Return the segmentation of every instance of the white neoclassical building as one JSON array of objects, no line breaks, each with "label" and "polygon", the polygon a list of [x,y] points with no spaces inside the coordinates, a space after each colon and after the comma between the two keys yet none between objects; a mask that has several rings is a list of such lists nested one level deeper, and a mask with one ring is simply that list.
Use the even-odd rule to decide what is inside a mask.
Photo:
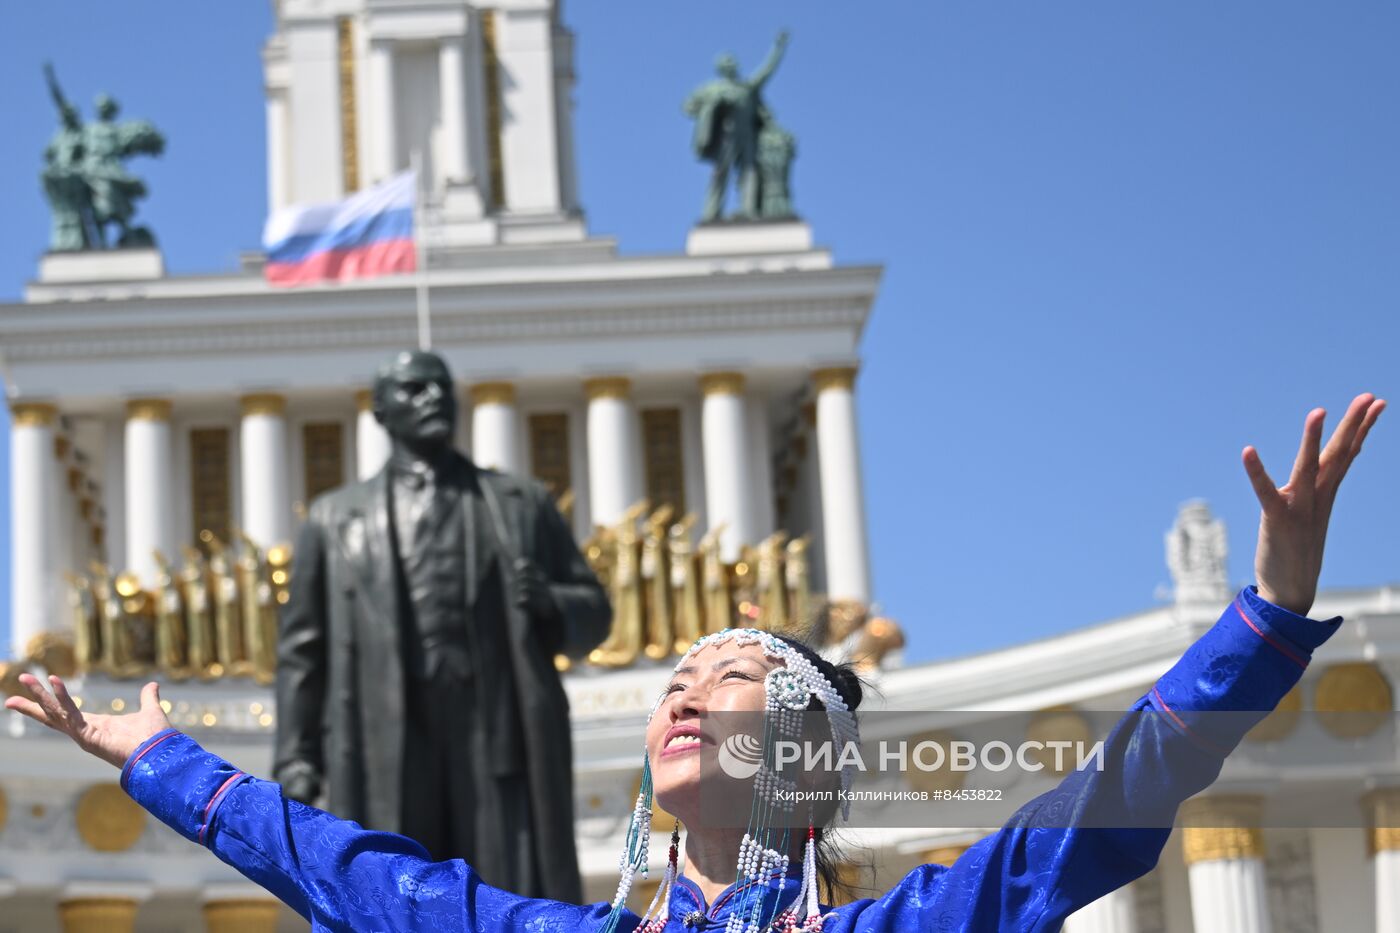
[{"label": "white neoclassical building", "polygon": [[[734,614],[779,625],[831,600],[833,645],[866,658],[886,710],[1035,710],[1071,729],[1079,710],[1127,708],[1204,628],[1224,601],[1223,533],[1199,506],[1184,511],[1167,544],[1178,596],[1172,604],[1028,645],[951,661],[900,667],[898,627],[863,614],[872,597],[853,395],[863,328],[878,290],[880,268],[839,264],[801,222],[693,229],[683,254],[628,256],[586,230],[572,156],[572,39],[553,0],[278,0],[276,32],[264,46],[269,208],[337,198],[400,171],[420,152],[430,191],[424,234],[433,342],[462,383],[460,443],[481,464],[534,474],[553,488],[612,591],[618,620],[603,650],[564,673],[575,717],[577,835],[589,896],[608,898],[635,789],[641,727],[677,641]],[[414,275],[284,291],[265,284],[257,254],[229,273],[168,277],[156,251],[46,256],[21,302],[0,306],[0,348],[12,416],[11,639],[0,688],[22,667],[86,668],[73,684],[86,709],[123,710],[147,670],[164,671],[172,720],[217,752],[266,775],[276,712],[256,637],[285,586],[284,555],[305,504],[320,491],[379,470],[388,448],[365,397],[369,375],[391,352],[417,343]],[[1156,872],[1071,918],[1079,933],[1181,933],[1400,930],[1400,857],[1396,749],[1395,719],[1382,717],[1370,733],[1336,737],[1302,714],[1241,750],[1206,803],[1223,827],[1176,832]],[[10,714],[0,714],[0,933],[299,930],[306,926],[209,855],[154,824],[122,796],[109,769]],[[1322,594],[1317,612],[1346,614],[1349,625],[1323,649],[1290,707],[1393,709],[1400,675],[1400,588]],[[880,887],[920,861],[947,861],[986,831],[919,829],[853,832],[871,851]],[[1239,808],[1270,812],[1322,793],[1354,802],[1355,819],[1327,828],[1231,829]],[[1035,792],[1049,778],[1026,776],[1007,793]],[[906,717],[911,736],[936,725],[918,712]]]}]

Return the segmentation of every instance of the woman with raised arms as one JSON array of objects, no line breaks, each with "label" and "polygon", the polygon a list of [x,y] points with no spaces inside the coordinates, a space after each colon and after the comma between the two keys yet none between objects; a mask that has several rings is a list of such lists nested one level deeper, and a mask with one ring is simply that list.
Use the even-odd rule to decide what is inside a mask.
[{"label": "woman with raised arms", "polygon": [[[145,685],[139,710],[122,716],[84,715],[73,702],[60,678],[21,677],[30,697],[11,697],[5,705],[69,736],[80,748],[122,769],[121,784],[135,800],[183,836],[206,847],[309,919],[314,930],[575,933],[789,930],[829,933],[904,933],[919,930],[1056,931],[1070,913],[1154,867],[1179,804],[1214,781],[1225,756],[1300,678],[1313,653],[1342,623],[1307,619],[1315,595],[1328,523],[1338,488],[1385,403],[1366,393],[1353,401],[1323,450],[1323,410],[1310,411],[1287,484],[1276,488],[1252,446],[1244,448],[1242,463],[1262,507],[1253,585],[1240,592],[1221,617],[1145,695],[1105,740],[1105,768],[1079,770],[1017,812],[1002,829],[974,845],[951,866],[924,864],[882,896],[829,909],[820,902],[819,882],[832,874],[821,847],[824,825],[791,834],[765,821],[774,811],[774,781],[750,781],[754,816],[746,830],[705,825],[699,806],[702,786],[715,772],[701,767],[708,720],[728,711],[760,711],[768,725],[790,725],[794,715],[813,709],[838,742],[855,740],[860,685],[847,669],[833,665],[793,639],[755,630],[731,630],[704,637],[682,658],[647,722],[644,777],[623,857],[622,879],[614,902],[583,906],[523,897],[489,886],[462,860],[433,863],[416,841],[370,830],[285,798],[278,784],[250,776],[172,728],[161,709],[157,683]],[[684,873],[680,873],[675,834],[666,873],[650,908],[641,918],[623,906],[634,877],[647,862],[653,799],[685,824]],[[1257,710],[1254,714],[1208,720],[1200,713]]]}]

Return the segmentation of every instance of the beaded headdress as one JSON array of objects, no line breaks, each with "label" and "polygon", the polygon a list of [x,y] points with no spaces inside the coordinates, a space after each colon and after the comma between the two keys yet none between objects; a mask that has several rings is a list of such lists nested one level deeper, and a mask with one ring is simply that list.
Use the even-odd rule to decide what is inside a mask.
[{"label": "beaded headdress", "polygon": [[[739,849],[736,870],[736,902],[724,933],[758,933],[771,929],[800,933],[819,933],[822,921],[818,900],[814,826],[808,826],[799,891],[787,904],[766,911],[764,895],[771,881],[787,875],[791,837],[787,820],[781,829],[771,825],[776,811],[791,813],[795,804],[779,791],[795,789],[795,782],[779,776],[771,753],[779,738],[794,738],[801,732],[803,716],[814,698],[823,705],[836,749],[859,741],[856,717],[836,687],[805,653],[771,632],[748,628],[725,630],[700,637],[675,666],[680,669],[698,650],[732,640],[737,646],[759,645],[768,658],[784,662],[765,676],[764,759],[755,777],[750,820]],[[644,753],[643,775],[620,862],[621,877],[605,933],[614,931],[637,874],[647,877],[652,815],[652,784],[649,760]],[[669,896],[678,872],[679,828],[673,831],[665,874],[643,917],[637,933],[659,933],[669,921]],[[842,818],[849,818],[849,791],[855,767],[844,763],[839,770]],[[647,718],[649,723],[668,693],[663,689]]]}]

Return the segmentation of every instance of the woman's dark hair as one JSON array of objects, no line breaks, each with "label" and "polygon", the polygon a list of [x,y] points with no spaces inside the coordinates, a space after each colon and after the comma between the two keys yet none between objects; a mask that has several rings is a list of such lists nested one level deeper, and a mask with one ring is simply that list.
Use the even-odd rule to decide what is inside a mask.
[{"label": "woman's dark hair", "polygon": [[[816,827],[816,868],[822,902],[831,905],[856,898],[856,886],[848,879],[841,876],[838,866],[847,865],[861,870],[868,866],[855,861],[835,835],[830,825]],[[806,640],[785,633],[775,633],[777,637],[806,657],[832,684],[850,711],[855,712],[864,696],[864,683],[851,662],[834,663],[822,657]],[[808,709],[814,711],[825,710],[824,705],[814,697]]]}]

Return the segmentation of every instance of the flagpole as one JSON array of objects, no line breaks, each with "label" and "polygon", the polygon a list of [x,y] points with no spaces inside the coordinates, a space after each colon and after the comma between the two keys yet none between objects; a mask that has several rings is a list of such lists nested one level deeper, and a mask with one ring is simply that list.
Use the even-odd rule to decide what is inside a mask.
[{"label": "flagpole", "polygon": [[411,165],[414,175],[414,219],[415,283],[419,350],[430,351],[432,345],[429,294],[429,285],[427,277],[427,255],[424,243],[425,224],[424,191],[421,151],[415,148],[411,154]]}]

